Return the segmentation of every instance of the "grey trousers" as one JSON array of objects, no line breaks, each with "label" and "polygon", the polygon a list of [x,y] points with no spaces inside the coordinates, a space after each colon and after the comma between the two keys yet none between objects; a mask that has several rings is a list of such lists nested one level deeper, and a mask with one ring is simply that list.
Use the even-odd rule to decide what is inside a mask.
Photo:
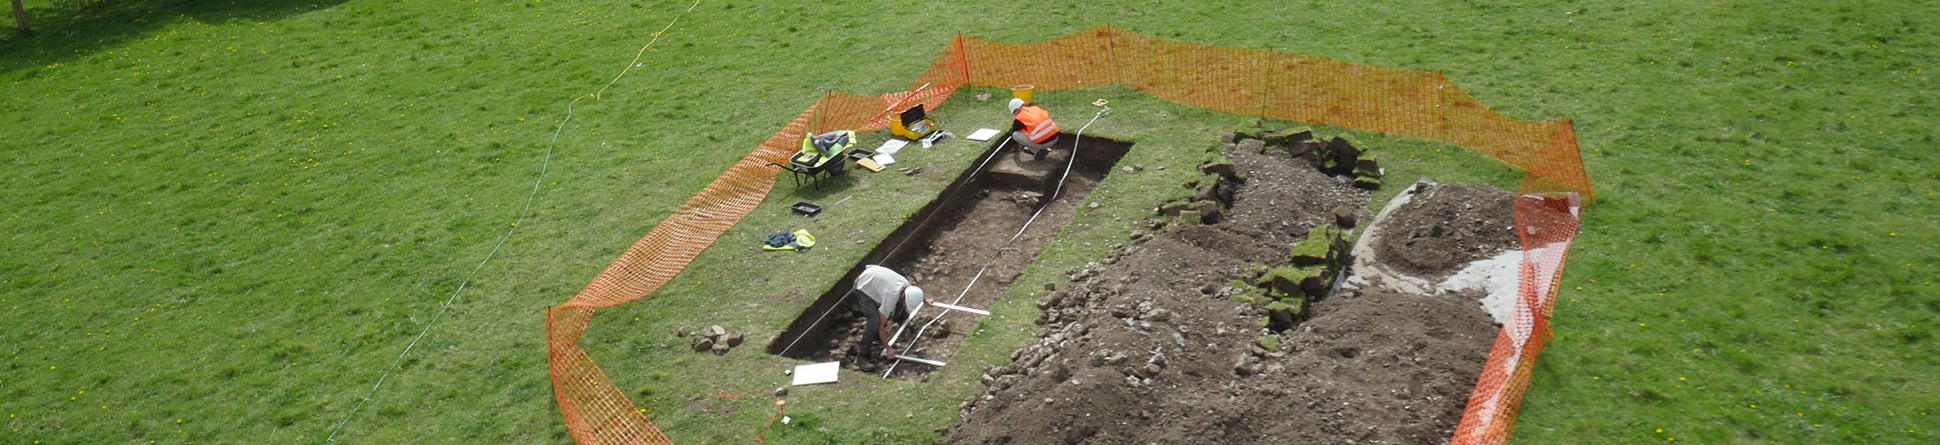
[{"label": "grey trousers", "polygon": [[1056,142],[1058,136],[1054,136],[1042,144],[1032,143],[1028,137],[1022,130],[1017,131],[1013,131],[1010,136],[1011,140],[1019,145],[1022,151],[1041,157],[1040,153],[1047,152],[1050,147]]}]

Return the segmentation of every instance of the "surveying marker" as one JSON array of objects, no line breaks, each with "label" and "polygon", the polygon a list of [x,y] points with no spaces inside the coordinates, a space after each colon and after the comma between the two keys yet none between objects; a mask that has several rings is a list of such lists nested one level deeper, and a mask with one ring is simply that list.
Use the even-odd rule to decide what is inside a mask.
[{"label": "surveying marker", "polygon": [[913,356],[905,355],[898,355],[898,360],[905,360],[939,367],[946,366],[945,362],[931,360]]}]

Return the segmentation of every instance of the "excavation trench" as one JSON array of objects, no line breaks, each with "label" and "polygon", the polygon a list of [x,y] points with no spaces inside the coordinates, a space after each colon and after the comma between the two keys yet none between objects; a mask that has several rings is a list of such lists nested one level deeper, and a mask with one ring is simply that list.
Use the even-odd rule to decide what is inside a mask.
[{"label": "excavation trench", "polygon": [[[1070,163],[1072,136],[1066,135],[1044,160],[1016,156],[1012,146],[990,158],[996,142],[933,200],[897,229],[837,281],[765,348],[771,353],[809,361],[842,361],[846,367],[874,368],[860,355],[864,324],[855,302],[861,294],[850,295],[854,278],[867,264],[878,264],[905,274],[933,300],[976,308],[989,308],[1063,227],[1101,179],[1108,175],[1133,144],[1086,135],[1075,150],[1077,162]],[[977,321],[974,315],[951,312],[924,333],[913,349],[900,352],[933,360],[947,360]],[[905,347],[920,327],[941,312],[928,307],[915,316],[897,348]],[[932,371],[931,366],[907,363],[897,368],[897,375],[923,375]],[[1062,175],[1062,191],[1052,200]],[[1040,207],[1043,211],[1025,227]]]}]

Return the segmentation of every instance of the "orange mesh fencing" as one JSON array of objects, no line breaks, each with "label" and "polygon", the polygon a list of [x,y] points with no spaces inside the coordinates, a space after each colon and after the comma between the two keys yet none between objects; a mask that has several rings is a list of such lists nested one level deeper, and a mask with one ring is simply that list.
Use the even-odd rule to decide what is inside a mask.
[{"label": "orange mesh fencing", "polygon": [[777,179],[779,168],[805,135],[840,129],[866,131],[884,128],[895,112],[919,102],[934,110],[961,86],[1029,86],[1046,91],[1116,84],[1187,105],[1219,111],[1444,140],[1495,158],[1527,172],[1515,208],[1525,256],[1522,267],[1521,295],[1511,320],[1502,329],[1453,438],[1455,444],[1503,443],[1508,437],[1537,353],[1549,337],[1548,320],[1568,247],[1577,229],[1576,208],[1593,196],[1569,120],[1526,122],[1503,116],[1466,94],[1439,73],[1379,67],[1263,50],[1198,45],[1136,34],[1108,26],[1069,36],[1030,44],[1009,44],[959,37],[912,83],[912,90],[875,96],[834,93],[826,95],[734,165],[628,249],[571,300],[548,311],[549,360],[556,398],[572,436],[581,444],[664,444],[670,442],[603,372],[577,343],[597,308],[631,302],[656,290],[762,201]]}]

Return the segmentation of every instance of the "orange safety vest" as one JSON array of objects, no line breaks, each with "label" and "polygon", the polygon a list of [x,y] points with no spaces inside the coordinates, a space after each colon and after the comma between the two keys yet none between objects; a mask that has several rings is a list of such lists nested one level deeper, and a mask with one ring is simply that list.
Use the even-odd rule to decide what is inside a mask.
[{"label": "orange safety vest", "polygon": [[1026,105],[1018,110],[1015,116],[1017,120],[1023,124],[1026,136],[1035,144],[1042,144],[1058,134],[1059,130],[1056,123],[1052,120],[1048,111],[1033,105]]}]

